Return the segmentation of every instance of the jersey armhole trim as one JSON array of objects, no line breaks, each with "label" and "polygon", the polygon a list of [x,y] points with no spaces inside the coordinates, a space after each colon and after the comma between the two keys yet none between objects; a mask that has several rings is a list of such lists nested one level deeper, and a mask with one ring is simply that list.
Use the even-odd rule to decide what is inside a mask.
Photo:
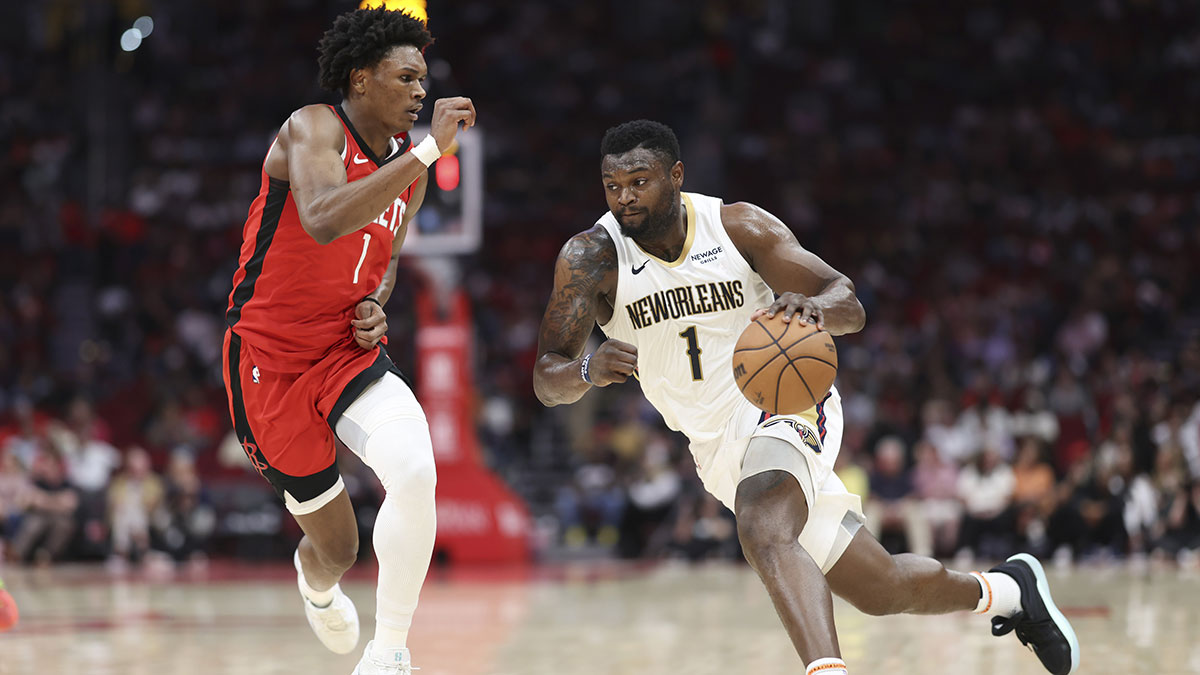
[{"label": "jersey armhole trim", "polygon": [[696,235],[696,214],[694,205],[688,193],[681,193],[682,200],[687,216],[687,231],[680,255],[673,261],[666,261],[645,251],[634,241],[630,239],[639,251],[668,268],[674,268],[679,266],[687,259]]}]

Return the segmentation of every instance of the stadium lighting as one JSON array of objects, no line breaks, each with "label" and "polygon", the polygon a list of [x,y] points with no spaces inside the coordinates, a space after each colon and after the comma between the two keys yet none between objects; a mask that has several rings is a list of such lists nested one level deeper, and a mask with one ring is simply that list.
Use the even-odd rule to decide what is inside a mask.
[{"label": "stadium lighting", "polygon": [[141,44],[143,37],[141,32],[136,28],[130,28],[123,33],[120,39],[120,45],[122,49],[127,52],[131,52],[137,49]]},{"label": "stadium lighting", "polygon": [[363,0],[360,4],[360,9],[384,7],[389,10],[398,10],[403,11],[427,23],[428,19],[427,12],[427,4],[426,0]]},{"label": "stadium lighting", "polygon": [[145,38],[151,35],[154,29],[154,20],[148,16],[142,16],[135,20],[133,24],[133,28],[140,32],[142,38]]}]

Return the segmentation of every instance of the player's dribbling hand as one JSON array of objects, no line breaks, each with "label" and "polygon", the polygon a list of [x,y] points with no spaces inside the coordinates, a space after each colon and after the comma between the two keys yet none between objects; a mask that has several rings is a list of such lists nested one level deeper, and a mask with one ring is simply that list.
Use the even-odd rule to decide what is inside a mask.
[{"label": "player's dribbling hand", "polygon": [[476,113],[472,100],[464,97],[452,97],[435,100],[431,124],[430,133],[434,138],[440,149],[444,152],[449,150],[453,144],[461,122],[464,129],[475,125]]},{"label": "player's dribbling hand", "polygon": [[354,330],[354,337],[357,344],[364,349],[370,350],[374,348],[387,332],[386,315],[382,307],[374,302],[365,300],[358,303],[355,312],[356,318],[351,321]]},{"label": "player's dribbling hand", "polygon": [[824,330],[823,311],[811,297],[799,293],[785,292],[778,297],[768,308],[756,310],[751,317],[752,322],[764,315],[772,319],[777,313],[783,312],[783,322],[790,322],[793,316],[798,314],[799,320],[815,323],[818,330]]},{"label": "player's dribbling hand", "polygon": [[604,342],[593,354],[589,362],[589,376],[594,386],[603,387],[613,383],[624,383],[637,368],[637,349],[634,345],[613,339]]}]

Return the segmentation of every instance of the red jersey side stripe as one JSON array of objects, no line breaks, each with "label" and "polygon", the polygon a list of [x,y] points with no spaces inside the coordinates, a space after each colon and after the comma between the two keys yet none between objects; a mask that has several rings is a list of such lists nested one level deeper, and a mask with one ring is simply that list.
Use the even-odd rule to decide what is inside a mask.
[{"label": "red jersey side stripe", "polygon": [[268,192],[266,196],[253,254],[243,265],[244,275],[232,294],[231,305],[226,314],[226,323],[232,329],[241,318],[241,309],[253,296],[256,283],[262,272],[263,264],[268,250],[274,238],[289,192],[289,184],[285,181],[270,177]]}]

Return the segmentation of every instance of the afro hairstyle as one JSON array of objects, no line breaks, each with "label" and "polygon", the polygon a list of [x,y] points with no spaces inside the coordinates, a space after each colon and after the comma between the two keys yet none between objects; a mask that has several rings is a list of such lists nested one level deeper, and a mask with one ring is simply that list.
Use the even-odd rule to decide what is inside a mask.
[{"label": "afro hairstyle", "polygon": [[338,16],[329,30],[325,32],[318,46],[319,84],[329,91],[347,92],[351,70],[374,66],[384,59],[393,47],[412,45],[422,52],[434,40],[422,21],[404,12],[381,8],[357,9]]}]

